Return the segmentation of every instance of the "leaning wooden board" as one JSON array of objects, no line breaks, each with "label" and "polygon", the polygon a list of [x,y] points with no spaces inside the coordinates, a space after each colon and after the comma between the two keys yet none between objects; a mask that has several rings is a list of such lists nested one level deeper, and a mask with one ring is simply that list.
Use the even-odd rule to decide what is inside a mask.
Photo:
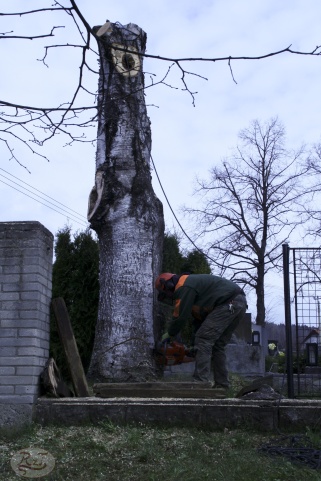
[{"label": "leaning wooden board", "polygon": [[56,298],[52,300],[53,310],[56,318],[59,336],[63,347],[70,373],[76,396],[79,397],[89,397],[88,387],[85,375],[74,336],[68,312],[63,298]]}]

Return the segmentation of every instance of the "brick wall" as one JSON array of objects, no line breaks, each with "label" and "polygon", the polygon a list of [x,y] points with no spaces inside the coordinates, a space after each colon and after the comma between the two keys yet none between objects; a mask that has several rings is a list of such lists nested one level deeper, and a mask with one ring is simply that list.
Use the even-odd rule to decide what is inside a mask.
[{"label": "brick wall", "polygon": [[9,222],[0,224],[0,426],[29,422],[32,418],[33,405],[39,395],[39,376],[49,356],[49,313],[51,297],[51,290],[53,247],[53,236],[40,222]]}]

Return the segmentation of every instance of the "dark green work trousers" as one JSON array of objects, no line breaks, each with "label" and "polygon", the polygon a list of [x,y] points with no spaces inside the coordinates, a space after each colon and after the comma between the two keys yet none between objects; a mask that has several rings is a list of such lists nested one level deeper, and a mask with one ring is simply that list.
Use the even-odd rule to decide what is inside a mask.
[{"label": "dark green work trousers", "polygon": [[232,307],[227,303],[216,307],[205,319],[196,333],[195,339],[196,361],[194,375],[194,380],[204,382],[211,381],[210,377],[211,371],[211,359],[213,359],[214,384],[228,388],[229,384],[228,373],[226,366],[226,361],[225,346],[230,341],[232,334],[244,316],[247,307],[246,298],[242,293],[233,298]]}]

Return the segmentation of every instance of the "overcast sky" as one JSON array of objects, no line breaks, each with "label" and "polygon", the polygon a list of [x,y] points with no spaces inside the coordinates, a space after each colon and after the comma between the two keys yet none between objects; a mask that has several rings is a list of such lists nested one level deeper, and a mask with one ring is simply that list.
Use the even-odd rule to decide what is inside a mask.
[{"label": "overcast sky", "polygon": [[[188,220],[183,218],[180,209],[182,205],[195,205],[196,200],[192,195],[195,176],[205,178],[211,166],[219,164],[238,143],[238,133],[254,119],[267,120],[277,115],[286,128],[288,147],[295,148],[304,143],[311,144],[321,141],[321,103],[320,86],[321,58],[287,54],[256,61],[232,61],[235,84],[227,62],[186,62],[186,69],[200,76],[188,76],[188,85],[195,93],[195,107],[190,95],[183,91],[178,72],[173,68],[167,80],[174,89],[161,85],[146,89],[146,101],[152,127],[152,155],[167,197],[184,227],[188,229]],[[293,49],[308,52],[321,44],[321,0],[174,0],[109,0],[78,0],[78,5],[90,25],[102,25],[106,21],[138,24],[147,34],[147,53],[174,58],[185,57],[257,56],[283,49],[291,45]],[[86,227],[87,198],[94,183],[95,167],[95,147],[85,144],[63,147],[66,139],[60,139],[44,145],[41,152],[50,159],[50,163],[15,144],[15,152],[31,173],[11,159],[4,143],[0,143],[1,166],[0,175],[1,208],[0,221],[16,221],[35,220],[40,222],[54,234],[67,223],[75,230]],[[55,38],[29,41],[1,39],[2,74],[0,78],[2,100],[35,106],[55,106],[69,100],[77,81],[80,50],[63,48],[50,52],[46,60],[49,68],[37,60],[44,55],[44,46],[51,44],[74,43],[75,32],[65,15],[37,15],[33,17],[0,17],[0,33],[12,31],[17,35],[37,35],[48,33],[53,25],[66,25],[66,29],[57,29]],[[52,0],[0,0],[0,12],[25,11],[52,5]],[[155,60],[145,60],[146,84],[150,83],[151,73],[155,83],[164,76],[170,64]],[[24,191],[30,196],[42,195],[22,182],[28,184],[60,203],[50,209],[15,190],[24,186],[34,193]],[[153,174],[155,192],[163,203],[167,228],[179,230],[156,179]],[[96,90],[97,78],[93,76],[88,81],[92,91]],[[76,222],[75,217],[59,209],[71,209],[79,214]]]}]

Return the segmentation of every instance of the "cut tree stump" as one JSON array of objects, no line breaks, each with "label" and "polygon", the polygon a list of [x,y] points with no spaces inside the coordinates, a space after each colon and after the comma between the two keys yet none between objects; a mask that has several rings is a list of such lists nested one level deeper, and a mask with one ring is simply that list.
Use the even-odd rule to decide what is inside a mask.
[{"label": "cut tree stump", "polygon": [[94,384],[93,389],[96,397],[108,398],[123,397],[132,398],[130,397],[145,398],[202,398],[208,399],[227,398],[225,390],[213,389],[211,383],[174,382],[145,382],[143,383],[106,383]]},{"label": "cut tree stump", "polygon": [[79,355],[78,348],[74,336],[68,312],[63,298],[56,298],[52,300],[52,305],[54,312],[56,318],[59,336],[64,350],[73,385],[76,397],[88,397],[89,395],[88,387],[80,356]]}]

